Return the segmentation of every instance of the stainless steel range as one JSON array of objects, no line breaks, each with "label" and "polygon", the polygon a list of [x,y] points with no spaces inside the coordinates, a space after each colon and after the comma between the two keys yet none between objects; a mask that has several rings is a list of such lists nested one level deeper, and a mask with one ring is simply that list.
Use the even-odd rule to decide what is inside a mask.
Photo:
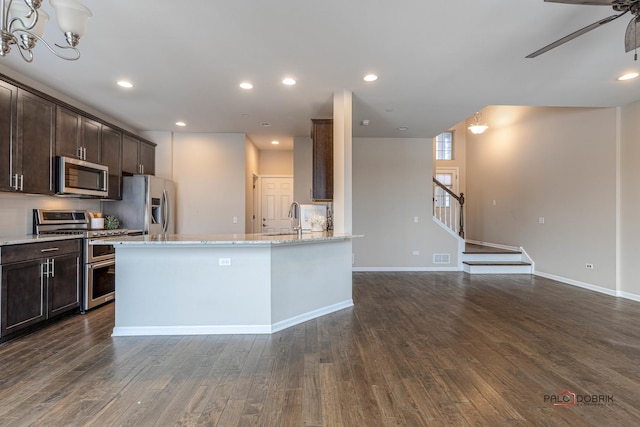
[{"label": "stainless steel range", "polygon": [[50,210],[34,209],[34,234],[40,235],[51,234],[67,234],[82,235],[84,239],[84,273],[81,312],[85,311],[115,299],[115,251],[113,245],[102,244],[98,245],[91,243],[96,239],[104,240],[113,237],[130,234],[128,229],[104,230],[93,230],[89,228],[90,221],[89,212],[81,210]]}]

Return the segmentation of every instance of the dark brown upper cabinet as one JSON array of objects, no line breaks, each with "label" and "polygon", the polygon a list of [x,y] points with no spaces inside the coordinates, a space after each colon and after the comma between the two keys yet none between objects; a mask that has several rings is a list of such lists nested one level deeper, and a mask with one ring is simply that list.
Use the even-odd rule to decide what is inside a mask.
[{"label": "dark brown upper cabinet", "polygon": [[149,144],[143,141],[139,140],[127,135],[123,135],[122,156],[122,170],[124,174],[134,175],[140,174],[155,175],[155,146]]},{"label": "dark brown upper cabinet", "polygon": [[101,133],[101,163],[109,167],[109,199],[120,200],[121,198],[122,157],[122,133],[106,126],[102,126]]},{"label": "dark brown upper cabinet", "polygon": [[55,127],[55,104],[39,96],[19,88],[17,94],[17,118],[15,132],[13,139],[14,144],[13,153],[13,159],[11,175],[14,179],[15,189],[22,192],[37,194],[51,194],[55,193],[54,182],[54,149]]},{"label": "dark brown upper cabinet", "polygon": [[312,197],[314,201],[329,201],[333,200],[333,119],[312,119],[312,126],[311,135],[313,146]]},{"label": "dark brown upper cabinet", "polygon": [[100,146],[101,124],[66,108],[58,106],[56,113],[56,155],[70,157],[95,163],[100,162]]},{"label": "dark brown upper cabinet", "polygon": [[0,191],[15,191],[14,180],[14,175],[11,169],[12,145],[12,134],[15,129],[17,98],[17,87],[5,82],[0,81]]}]

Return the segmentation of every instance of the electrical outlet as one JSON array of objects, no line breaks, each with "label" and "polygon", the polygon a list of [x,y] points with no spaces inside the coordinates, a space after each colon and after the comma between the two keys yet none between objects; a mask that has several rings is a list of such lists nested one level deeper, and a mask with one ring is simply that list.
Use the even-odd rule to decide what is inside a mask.
[{"label": "electrical outlet", "polygon": [[219,258],[219,266],[231,266],[231,258]]},{"label": "electrical outlet", "polygon": [[586,269],[594,269],[594,265],[589,263],[586,264]]},{"label": "electrical outlet", "polygon": [[414,223],[419,223],[419,218],[420,217],[416,216],[414,218]]},{"label": "electrical outlet", "polygon": [[420,251],[415,250],[414,252],[413,250],[413,255],[416,256],[420,255]]},{"label": "electrical outlet", "polygon": [[236,216],[235,215],[232,219],[233,223],[236,224],[238,223],[238,217]]},{"label": "electrical outlet", "polygon": [[538,219],[539,224],[544,224],[545,222],[545,218],[543,217],[539,217],[539,221]]}]

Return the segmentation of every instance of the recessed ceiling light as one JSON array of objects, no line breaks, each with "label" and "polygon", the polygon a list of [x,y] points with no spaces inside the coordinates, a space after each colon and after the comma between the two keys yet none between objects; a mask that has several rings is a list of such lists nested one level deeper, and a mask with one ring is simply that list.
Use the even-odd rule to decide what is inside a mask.
[{"label": "recessed ceiling light", "polygon": [[252,89],[253,87],[253,85],[249,82],[241,82],[239,86],[244,89]]},{"label": "recessed ceiling light", "polygon": [[182,121],[177,121],[179,122],[174,123],[178,126],[182,127],[186,126],[186,123]]},{"label": "recessed ceiling light", "polygon": [[116,82],[118,86],[125,88],[133,88],[133,84],[131,82],[123,80],[120,80]]},{"label": "recessed ceiling light", "polygon": [[288,77],[282,80],[282,83],[286,85],[291,86],[296,84],[296,80],[292,78]]},{"label": "recessed ceiling light", "polygon": [[365,81],[368,82],[372,82],[377,80],[378,78],[378,76],[374,74],[368,74],[363,77],[364,82]]},{"label": "recessed ceiling light", "polygon": [[638,72],[631,72],[620,76],[620,77],[617,78],[618,81],[622,81],[629,80],[636,78],[640,75]]},{"label": "recessed ceiling light", "polygon": [[368,126],[370,124],[370,120],[366,119],[364,120],[362,120],[361,123],[362,126]]},{"label": "recessed ceiling light", "polygon": [[263,127],[270,127],[271,125],[271,123],[267,122],[262,122],[259,124]]},{"label": "recessed ceiling light", "polygon": [[409,129],[408,127],[398,127],[397,129],[400,131],[405,131]]},{"label": "recessed ceiling light", "polygon": [[280,143],[279,141],[275,140],[274,140],[270,143],[274,145],[279,145]]}]

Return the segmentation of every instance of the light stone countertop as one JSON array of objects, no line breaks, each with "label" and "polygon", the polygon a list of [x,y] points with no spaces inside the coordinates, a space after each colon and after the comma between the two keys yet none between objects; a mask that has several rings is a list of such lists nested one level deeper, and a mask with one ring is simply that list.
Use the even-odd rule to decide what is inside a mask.
[{"label": "light stone countertop", "polygon": [[10,236],[0,236],[0,246],[5,246],[23,244],[44,242],[65,240],[82,238],[82,236],[76,235],[63,235],[32,235]]},{"label": "light stone countertop", "polygon": [[209,245],[213,246],[218,245],[249,246],[284,245],[327,242],[345,240],[364,236],[329,232],[304,233],[299,237],[295,234],[265,233],[255,234],[167,234],[136,236],[113,237],[103,241],[96,239],[91,242],[95,244],[111,244],[115,246],[170,246],[191,245],[204,246]]}]

